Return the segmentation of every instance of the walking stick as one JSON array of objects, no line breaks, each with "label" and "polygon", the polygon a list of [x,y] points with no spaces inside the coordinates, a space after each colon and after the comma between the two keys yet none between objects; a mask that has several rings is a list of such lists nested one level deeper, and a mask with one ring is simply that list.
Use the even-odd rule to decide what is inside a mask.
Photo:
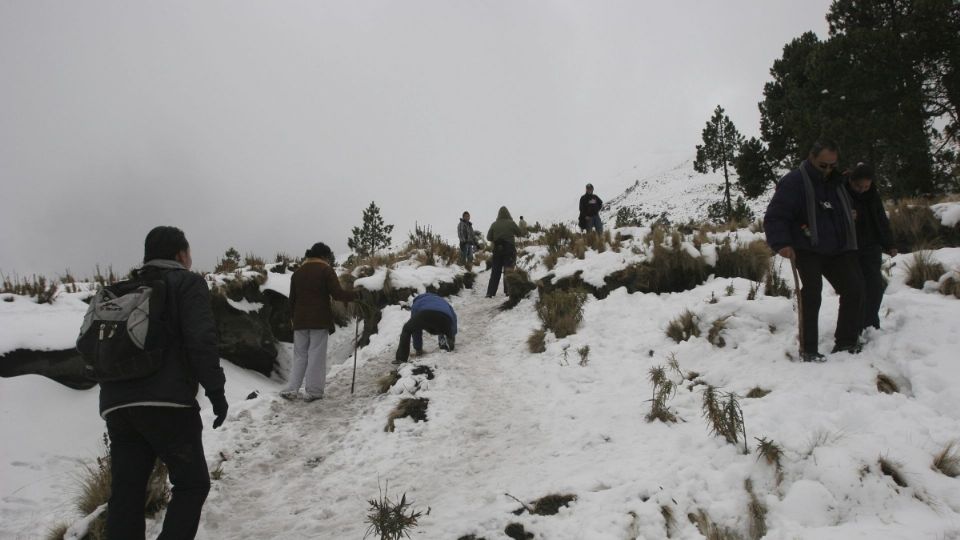
[{"label": "walking stick", "polygon": [[357,360],[357,354],[359,346],[359,324],[360,318],[357,316],[355,326],[355,346],[353,368],[353,372],[351,384],[351,396],[354,392],[356,372]]},{"label": "walking stick", "polygon": [[800,280],[794,257],[789,257],[793,275],[795,287],[795,295],[797,299],[798,323],[799,333],[798,331],[799,349],[801,354],[804,353],[804,342],[803,319],[803,311],[802,300],[800,292]]}]

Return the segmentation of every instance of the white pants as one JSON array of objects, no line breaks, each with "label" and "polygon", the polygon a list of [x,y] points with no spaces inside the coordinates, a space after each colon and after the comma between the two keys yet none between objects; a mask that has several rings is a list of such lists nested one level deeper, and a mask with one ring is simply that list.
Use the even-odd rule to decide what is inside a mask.
[{"label": "white pants", "polygon": [[294,330],[294,362],[290,374],[287,387],[283,391],[298,391],[306,378],[305,392],[309,395],[315,397],[323,396],[325,387],[327,346],[329,334],[327,330],[309,329],[307,330]]}]

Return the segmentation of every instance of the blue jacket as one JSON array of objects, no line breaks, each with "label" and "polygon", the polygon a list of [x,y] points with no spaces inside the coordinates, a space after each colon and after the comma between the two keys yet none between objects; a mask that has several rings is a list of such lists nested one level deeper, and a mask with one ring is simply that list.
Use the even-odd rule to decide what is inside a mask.
[{"label": "blue jacket", "polygon": [[841,199],[837,189],[841,181],[839,175],[834,175],[825,180],[820,172],[806,160],[800,164],[806,170],[811,179],[816,200],[814,206],[818,241],[815,247],[811,241],[806,191],[803,176],[799,168],[788,173],[778,182],[774,195],[767,208],[764,218],[764,229],[768,245],[776,252],[788,245],[796,250],[810,251],[822,254],[835,254],[856,248],[855,242],[852,246],[848,240],[853,231],[848,231],[847,219],[844,214],[845,203]]},{"label": "blue jacket", "polygon": [[[441,297],[432,293],[424,293],[415,297],[411,306],[411,316],[423,311],[437,311],[449,316],[452,322],[451,329],[452,336],[455,336],[457,332],[457,317],[451,305]],[[414,349],[418,350],[422,349],[422,331],[418,331],[413,333],[412,337]]]}]

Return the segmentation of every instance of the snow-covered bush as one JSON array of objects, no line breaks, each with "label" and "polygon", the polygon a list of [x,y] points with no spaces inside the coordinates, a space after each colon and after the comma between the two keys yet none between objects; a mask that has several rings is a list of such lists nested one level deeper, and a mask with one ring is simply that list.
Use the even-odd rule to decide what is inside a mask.
[{"label": "snow-covered bush", "polygon": [[699,317],[688,309],[670,321],[666,330],[666,335],[678,343],[689,340],[692,337],[699,337],[701,333],[699,326]]},{"label": "snow-covered bush", "polygon": [[914,253],[911,261],[906,264],[906,277],[905,282],[907,285],[916,289],[922,289],[924,285],[927,281],[937,281],[945,272],[943,265],[935,259],[930,251],[922,250]]}]

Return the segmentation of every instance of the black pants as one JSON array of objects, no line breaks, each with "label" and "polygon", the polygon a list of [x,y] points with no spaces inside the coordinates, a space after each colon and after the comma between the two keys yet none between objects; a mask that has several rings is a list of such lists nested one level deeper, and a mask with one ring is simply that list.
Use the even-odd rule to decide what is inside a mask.
[{"label": "black pants", "polygon": [[803,352],[817,352],[818,342],[818,318],[821,301],[823,278],[826,278],[840,296],[838,319],[835,334],[835,343],[839,348],[856,345],[860,333],[863,314],[864,285],[859,265],[857,252],[852,251],[836,255],[825,255],[804,251],[798,251],[796,261],[797,269],[802,282],[801,295],[803,314],[802,328],[803,338]]},{"label": "black pants", "polygon": [[210,480],[201,439],[202,425],[198,409],[155,406],[132,406],[109,412],[106,421],[110,442],[110,453],[112,472],[111,496],[109,501],[106,532],[109,539],[139,540],[145,537],[144,507],[147,482],[158,457],[167,465],[172,486],[172,497],[167,508],[162,530],[158,540],[193,539],[198,529],[202,508],[210,488]]},{"label": "black pants", "polygon": [[870,326],[880,329],[879,311],[886,285],[881,271],[882,261],[882,246],[871,246],[861,247],[858,253],[859,264],[864,281],[865,294],[862,327],[864,329]]},{"label": "black pants", "polygon": [[[515,245],[504,242],[498,242],[494,247],[491,266],[491,272],[486,295],[491,296],[496,295],[503,270],[514,267],[516,262],[516,249]],[[508,294],[506,280],[504,280],[504,294]]]},{"label": "black pants", "polygon": [[417,313],[403,326],[396,354],[396,361],[405,363],[409,357],[410,341],[414,333],[426,331],[433,335],[441,335],[445,336],[448,349],[453,350],[455,343],[454,336],[452,332],[452,321],[448,315],[438,311],[424,310]]}]

